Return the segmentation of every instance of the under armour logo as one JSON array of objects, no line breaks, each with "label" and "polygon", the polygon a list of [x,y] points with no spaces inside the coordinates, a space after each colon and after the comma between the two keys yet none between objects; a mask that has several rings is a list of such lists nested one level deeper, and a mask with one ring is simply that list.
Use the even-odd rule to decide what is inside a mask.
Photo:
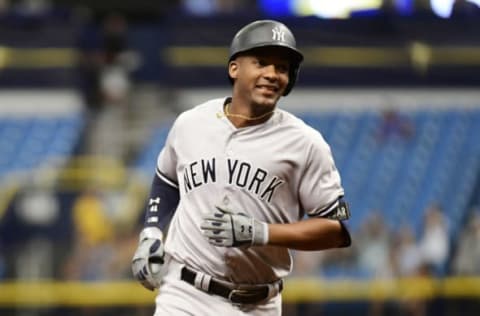
[{"label": "under armour logo", "polygon": [[160,197],[158,197],[154,199],[152,198],[150,198],[149,203],[149,211],[152,212],[156,212],[158,211],[158,207],[160,203]]},{"label": "under armour logo", "polygon": [[281,28],[277,26],[278,27],[273,28],[272,30],[273,36],[272,34],[272,39],[278,41],[285,41],[285,33]]},{"label": "under armour logo", "polygon": [[160,202],[160,197],[158,197],[154,199],[152,198],[150,198],[149,203],[149,205],[155,204],[159,204]]}]

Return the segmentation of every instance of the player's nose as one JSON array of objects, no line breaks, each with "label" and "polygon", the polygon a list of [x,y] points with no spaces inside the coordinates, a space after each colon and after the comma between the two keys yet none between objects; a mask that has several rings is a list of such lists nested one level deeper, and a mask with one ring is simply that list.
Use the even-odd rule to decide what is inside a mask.
[{"label": "player's nose", "polygon": [[271,64],[264,67],[264,77],[270,80],[277,80],[278,78],[279,70],[278,72],[278,67],[277,67],[273,64]]}]

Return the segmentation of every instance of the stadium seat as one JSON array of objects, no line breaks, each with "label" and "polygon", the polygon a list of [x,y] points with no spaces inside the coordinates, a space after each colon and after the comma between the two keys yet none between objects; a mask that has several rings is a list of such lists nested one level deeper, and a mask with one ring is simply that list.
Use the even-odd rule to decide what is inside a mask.
[{"label": "stadium seat", "polygon": [[35,116],[27,117],[6,117],[0,118],[0,177],[15,172],[27,172],[45,165],[51,162],[67,158],[73,151],[80,137],[83,126],[84,120],[81,114],[76,114],[71,116],[51,117],[39,117]]}]

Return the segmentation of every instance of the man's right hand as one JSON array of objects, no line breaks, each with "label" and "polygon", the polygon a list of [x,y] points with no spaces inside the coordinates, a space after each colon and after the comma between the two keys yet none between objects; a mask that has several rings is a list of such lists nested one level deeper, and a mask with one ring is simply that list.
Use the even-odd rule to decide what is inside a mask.
[{"label": "man's right hand", "polygon": [[159,228],[152,227],[148,227],[143,229],[140,235],[139,244],[132,260],[132,271],[135,278],[137,280],[146,288],[152,291],[160,286],[162,276],[164,259],[163,235]]}]

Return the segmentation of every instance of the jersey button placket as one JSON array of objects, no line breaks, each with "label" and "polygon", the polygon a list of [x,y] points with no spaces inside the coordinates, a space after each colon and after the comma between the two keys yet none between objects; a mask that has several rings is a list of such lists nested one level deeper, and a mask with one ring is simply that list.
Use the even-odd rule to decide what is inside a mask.
[{"label": "jersey button placket", "polygon": [[[227,159],[232,157],[234,153],[233,146],[233,140],[235,136],[235,133],[232,133],[228,138],[226,143],[225,150],[225,154]],[[222,200],[223,205],[227,208],[230,203],[230,199],[229,197],[232,192],[232,187],[230,187],[227,183],[224,188],[224,192]]]},{"label": "jersey button placket", "polygon": [[227,142],[226,147],[226,153],[227,157],[231,157],[234,153],[233,143],[234,143],[235,133],[231,134]]}]

